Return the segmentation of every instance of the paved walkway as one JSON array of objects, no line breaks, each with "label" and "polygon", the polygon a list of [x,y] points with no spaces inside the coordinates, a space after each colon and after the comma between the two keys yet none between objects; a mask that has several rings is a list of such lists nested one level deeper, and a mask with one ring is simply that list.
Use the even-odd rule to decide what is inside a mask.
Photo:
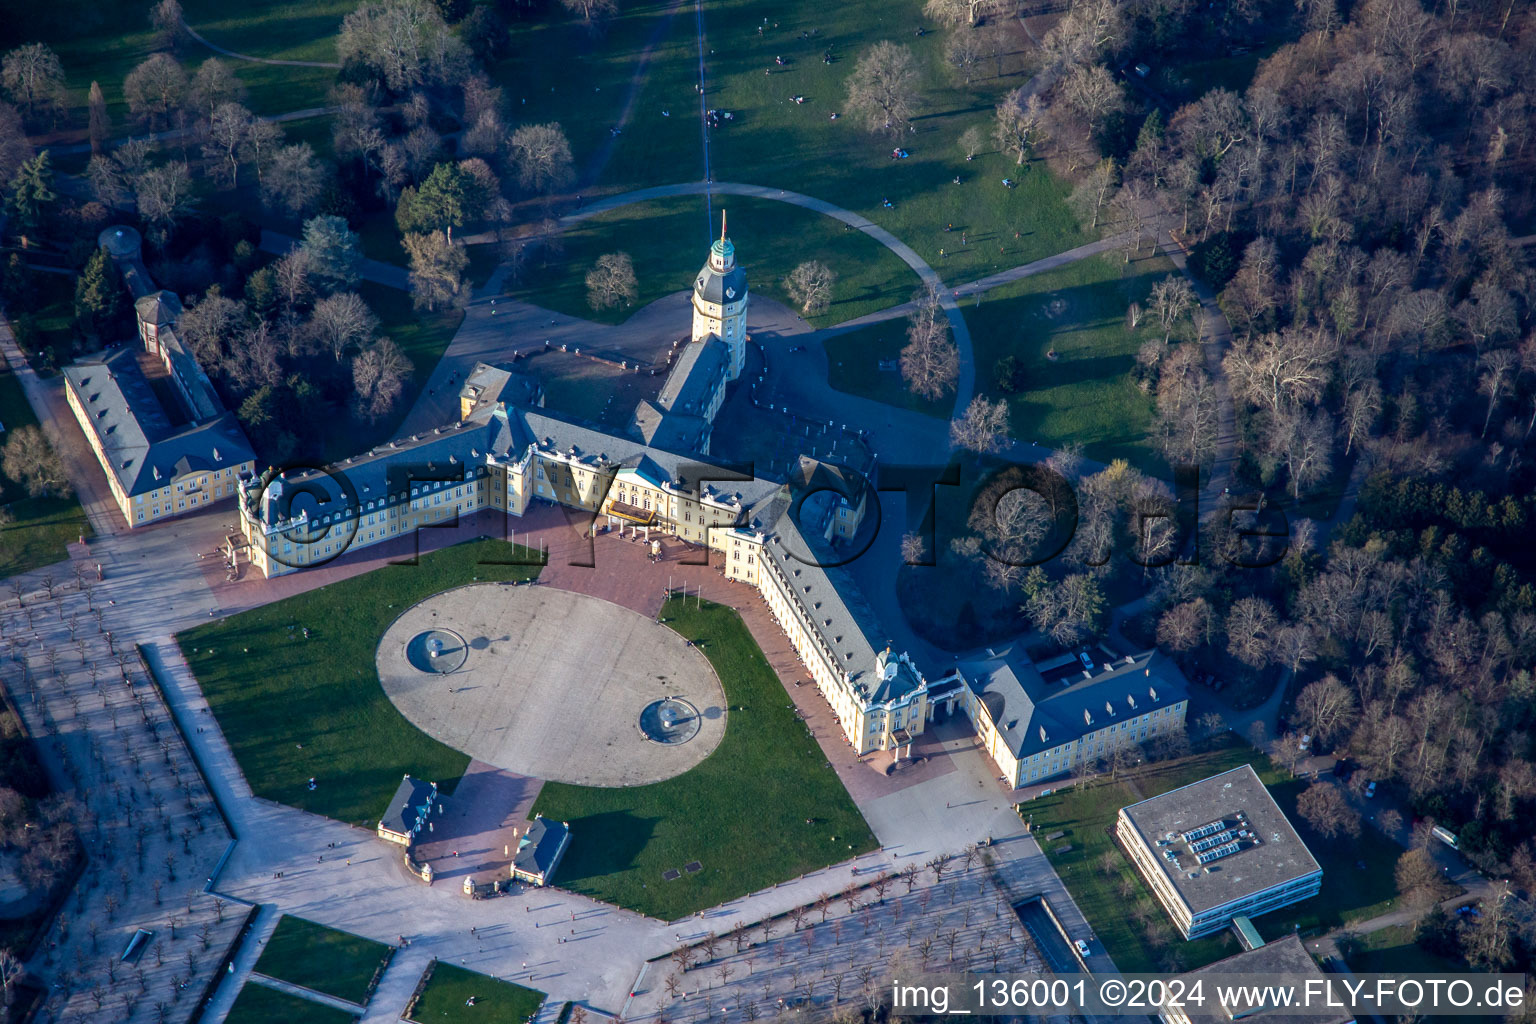
[{"label": "paved walkway", "polygon": [[286,981],[252,971],[249,976],[250,981],[270,989],[346,1012],[356,1014],[363,1010],[362,1005]]},{"label": "paved walkway", "polygon": [[311,61],[276,59],[253,56],[229,50],[210,41],[187,23],[183,17],[181,27],[193,40],[223,56],[247,62],[270,65],[318,68],[339,69],[343,66],[337,62]]}]

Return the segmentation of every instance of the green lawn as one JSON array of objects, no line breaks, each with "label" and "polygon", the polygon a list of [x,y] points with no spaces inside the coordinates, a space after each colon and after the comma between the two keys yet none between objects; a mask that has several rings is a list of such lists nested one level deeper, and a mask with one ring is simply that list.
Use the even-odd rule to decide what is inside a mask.
[{"label": "green lawn", "polygon": [[1414,925],[1395,925],[1362,935],[1359,940],[1359,951],[1349,958],[1349,966],[1354,973],[1402,973],[1416,975],[1466,972],[1466,965],[1437,955],[1424,949],[1414,941]]},{"label": "green lawn", "polygon": [[[968,127],[977,126],[990,139],[994,107],[1006,92],[1023,84],[1032,72],[1022,32],[1000,70],[989,61],[969,87],[955,83],[942,62],[945,37],[921,13],[923,0],[892,0],[879,4],[830,4],[808,0],[721,0],[706,11],[710,106],[732,111],[736,118],[710,135],[713,180],[764,184],[806,193],[861,213],[910,245],[949,282],[966,281],[1078,245],[1090,239],[1063,202],[1069,188],[1039,163],[1020,168],[989,143],[968,163],[957,141]],[[862,54],[883,39],[911,49],[919,65],[921,102],[913,132],[896,137],[871,133],[846,111],[846,81]],[[910,154],[906,159],[891,159],[895,146]],[[1002,186],[1004,177],[1019,182],[1014,190]],[[821,58],[831,48],[836,59],[829,65]],[[919,38],[913,30],[921,24],[931,29]],[[940,247],[952,254],[941,260]]]},{"label": "green lawn", "polygon": [[360,1004],[366,1004],[375,975],[387,963],[392,950],[388,945],[320,925],[289,915],[283,915],[254,968],[259,973]]},{"label": "green lawn", "polygon": [[280,1021],[284,1024],[351,1024],[359,1018],[350,1013],[306,999],[273,990],[254,982],[247,982],[242,988],[230,1012],[224,1019],[227,1024],[269,1024]]},{"label": "green lawn", "polygon": [[[67,557],[66,545],[92,533],[83,510],[75,498],[28,497],[24,487],[0,475],[0,503],[15,517],[13,522],[0,528],[0,577],[6,577],[61,561]],[[0,454],[14,431],[26,426],[35,426],[38,422],[15,375],[7,370],[0,372],[0,420],[6,431],[0,435]]]},{"label": "green lawn", "polygon": [[[1251,762],[1324,871],[1320,896],[1254,919],[1256,925],[1269,940],[1298,929],[1304,933],[1376,916],[1394,896],[1393,864],[1401,851],[1369,827],[1355,840],[1328,842],[1310,833],[1294,812],[1295,796],[1306,784],[1286,779],[1252,748],[1228,735],[1217,747],[1182,759],[1143,766],[1111,782],[1106,776],[1086,789],[1070,788],[1024,803],[1021,808],[1053,865],[1119,969],[1128,972],[1164,970],[1170,966],[1170,954],[1179,957],[1178,969],[1188,970],[1238,951],[1230,932],[1184,942],[1113,839],[1110,829],[1121,807]],[[1152,910],[1150,929],[1137,923],[1127,907],[1143,902]],[[1098,862],[1106,850],[1115,853],[1115,871],[1107,875]],[[1120,893],[1122,878],[1131,882],[1129,899]],[[1053,840],[1045,838],[1059,831],[1066,834]]]},{"label": "green lawn", "polygon": [[[703,178],[698,98],[695,89],[697,63],[694,10],[684,4],[670,23],[666,16],[671,0],[640,0],[623,4],[601,33],[592,35],[558,6],[548,7],[536,16],[512,21],[510,56],[491,71],[494,79],[503,86],[515,123],[560,122],[570,142],[580,191],[595,173],[603,191],[617,191],[668,182]],[[618,122],[642,54],[653,37],[656,41],[640,96],[626,131],[616,139],[608,131]],[[704,16],[711,22],[715,16],[712,4]],[[599,166],[604,152],[612,152],[605,166]]]},{"label": "green lawn", "polygon": [[[1139,390],[1134,375],[1136,351],[1146,339],[1163,337],[1147,318],[1136,332],[1127,328],[1126,313],[1131,301],[1144,304],[1151,285],[1173,271],[1165,257],[1153,254],[1125,265],[1119,253],[1090,258],[994,289],[978,305],[970,299],[961,306],[974,341],[978,392],[997,395],[996,366],[1001,358],[1013,354],[1023,367],[1023,390],[1009,397],[1012,435],[1021,441],[1056,446],[1073,441],[1084,443],[1088,457],[1103,461],[1124,457],[1148,470],[1161,469],[1161,462],[1148,439],[1154,405],[1154,397]],[[1046,358],[1053,349],[1057,359]]]},{"label": "green lawn", "polygon": [[[829,385],[836,390],[945,419],[949,418],[953,410],[953,393],[936,402],[915,396],[907,387],[899,370],[899,354],[907,343],[907,319],[903,317],[831,335],[823,342],[828,362]],[[880,370],[880,363],[887,360],[898,360],[896,369]]]},{"label": "green lawn", "polygon": [[[715,200],[715,222],[711,228],[703,196],[687,196],[630,205],[583,221],[564,234],[564,254],[543,267],[535,267],[522,286],[512,291],[516,297],[556,311],[613,324],[621,323],[640,308],[671,293],[690,288],[696,273],[706,260],[710,243],[718,234],[721,208],[728,212],[728,230],[753,293],[790,304],[781,283],[797,264],[812,257],[823,261],[838,275],[830,310],[810,320],[815,326],[826,326],[907,301],[920,282],[915,273],[879,242],[829,217],[781,202],[730,196]],[[635,305],[594,312],[587,300],[585,276],[603,253],[626,251],[634,261],[639,295]]]},{"label": "green lawn", "polygon": [[[663,619],[681,635],[694,640],[712,662],[724,688],[730,715],[721,745],[697,767],[667,782],[612,790],[547,782],[533,808],[546,817],[571,822],[572,843],[555,877],[559,886],[664,919],[675,919],[872,849],[876,840],[803,723],[797,720],[780,683],[736,612],[715,603],[701,610],[675,599],[663,607]],[[661,874],[698,860],[703,869],[666,882]]]},{"label": "green lawn", "polygon": [[[431,969],[430,978],[408,1013],[407,1019],[422,1024],[524,1024],[536,1014],[546,997],[543,992],[437,961]],[[472,997],[475,1005],[466,1005]]]},{"label": "green lawn", "polygon": [[[366,827],[374,826],[403,773],[435,781],[450,792],[467,765],[469,757],[427,736],[399,714],[383,691],[375,670],[375,646],[390,622],[412,604],[451,587],[479,580],[527,579],[537,575],[537,566],[493,564],[531,556],[501,541],[478,541],[423,555],[418,564],[389,566],[179,634],[177,639],[232,746],[243,773],[258,796]],[[319,782],[314,792],[306,787],[311,775]],[[308,641],[300,636],[303,626],[312,631]]]}]

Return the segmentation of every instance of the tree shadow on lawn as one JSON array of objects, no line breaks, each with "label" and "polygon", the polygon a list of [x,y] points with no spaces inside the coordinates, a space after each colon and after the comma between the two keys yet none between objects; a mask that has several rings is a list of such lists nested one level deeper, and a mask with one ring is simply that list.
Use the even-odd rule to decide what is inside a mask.
[{"label": "tree shadow on lawn", "polygon": [[[580,892],[583,882],[630,871],[653,837],[659,818],[638,816],[629,811],[607,811],[572,819],[568,822],[572,839],[559,871],[560,885]],[[681,871],[684,864],[680,861],[673,866]],[[657,868],[659,880],[665,865]]]}]

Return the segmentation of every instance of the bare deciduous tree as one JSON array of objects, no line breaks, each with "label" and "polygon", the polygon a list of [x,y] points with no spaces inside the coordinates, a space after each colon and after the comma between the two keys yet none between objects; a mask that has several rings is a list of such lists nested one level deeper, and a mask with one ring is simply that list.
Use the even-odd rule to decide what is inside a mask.
[{"label": "bare deciduous tree", "polygon": [[626,252],[602,254],[585,279],[589,304],[596,310],[606,310],[622,303],[629,306],[638,298],[638,286],[631,258]]},{"label": "bare deciduous tree", "polygon": [[570,145],[560,124],[551,122],[546,124],[522,125],[512,133],[508,145],[512,162],[516,166],[520,186],[539,194],[546,194],[569,184],[574,178]]},{"label": "bare deciduous tree", "polygon": [[950,337],[948,321],[941,306],[939,291],[931,288],[919,292],[917,306],[909,317],[908,344],[901,352],[900,366],[903,379],[914,394],[935,401],[955,388],[959,374],[959,350]]},{"label": "bare deciduous tree", "polygon": [[904,130],[908,121],[917,108],[919,76],[916,58],[909,49],[889,41],[881,41],[860,58],[847,84],[847,105],[850,111],[861,118],[870,131],[898,134]]},{"label": "bare deciduous tree", "polygon": [[784,280],[785,291],[807,317],[825,312],[830,305],[832,290],[838,276],[824,263],[817,260],[809,260],[799,264]]},{"label": "bare deciduous tree", "polygon": [[1007,403],[1003,400],[989,401],[983,396],[975,396],[961,416],[950,422],[950,439],[952,444],[980,454],[1000,451],[1007,443],[1009,428],[1009,415]]}]

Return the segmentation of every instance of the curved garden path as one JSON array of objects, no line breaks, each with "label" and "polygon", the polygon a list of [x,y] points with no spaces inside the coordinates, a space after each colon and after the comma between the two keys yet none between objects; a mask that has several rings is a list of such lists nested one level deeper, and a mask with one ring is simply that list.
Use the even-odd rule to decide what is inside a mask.
[{"label": "curved garden path", "polygon": [[342,65],[337,62],[290,60],[258,57],[233,51],[213,43],[198,32],[183,18],[180,25],[190,38],[218,54],[231,58],[247,62],[270,65],[317,68],[340,69]]}]

